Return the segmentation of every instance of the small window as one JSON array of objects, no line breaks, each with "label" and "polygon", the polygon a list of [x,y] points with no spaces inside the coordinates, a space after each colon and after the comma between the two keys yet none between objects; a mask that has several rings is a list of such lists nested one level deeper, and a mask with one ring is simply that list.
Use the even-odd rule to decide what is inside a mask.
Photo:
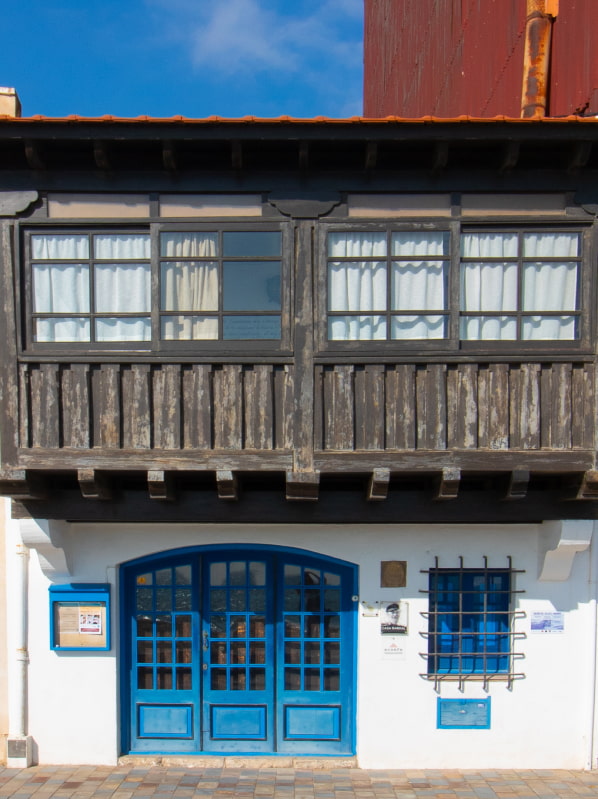
[{"label": "small window", "polygon": [[570,341],[580,338],[579,288],[581,244],[579,232],[464,232],[461,237],[461,304],[460,335],[462,340],[506,341],[511,340],[538,341]]},{"label": "small window", "polygon": [[434,569],[429,572],[428,675],[486,675],[509,674],[511,664],[511,572],[507,569]]},{"label": "small window", "polygon": [[346,231],[329,233],[327,277],[328,289],[328,338],[333,341],[378,340],[416,340],[445,339],[448,334],[448,296],[449,234],[445,231],[420,232]]}]

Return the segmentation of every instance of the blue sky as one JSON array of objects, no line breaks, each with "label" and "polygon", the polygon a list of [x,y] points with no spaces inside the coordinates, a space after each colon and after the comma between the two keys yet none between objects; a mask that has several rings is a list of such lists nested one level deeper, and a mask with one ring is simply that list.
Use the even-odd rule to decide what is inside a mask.
[{"label": "blue sky", "polygon": [[362,42],[363,0],[9,0],[2,19],[2,46],[0,50],[0,85],[17,88],[25,116],[40,114],[51,116],[112,114],[118,116],[172,116],[178,114],[190,117],[255,115],[265,117],[287,114],[300,117],[321,115],[339,117],[362,113]]}]

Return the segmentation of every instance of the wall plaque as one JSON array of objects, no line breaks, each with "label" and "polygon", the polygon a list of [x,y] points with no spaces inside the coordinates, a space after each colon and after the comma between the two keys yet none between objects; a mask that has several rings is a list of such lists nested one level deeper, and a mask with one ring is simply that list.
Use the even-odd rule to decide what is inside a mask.
[{"label": "wall plaque", "polygon": [[437,729],[490,729],[490,698],[478,699],[444,699],[439,697],[437,701]]}]

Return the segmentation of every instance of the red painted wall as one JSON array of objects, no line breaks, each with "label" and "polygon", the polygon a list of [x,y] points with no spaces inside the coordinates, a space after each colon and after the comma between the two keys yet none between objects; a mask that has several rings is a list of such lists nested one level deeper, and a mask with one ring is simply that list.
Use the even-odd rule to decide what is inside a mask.
[{"label": "red painted wall", "polygon": [[[365,0],[364,115],[370,117],[394,115],[405,117],[435,116],[454,117],[463,114],[486,117],[498,115],[520,117],[524,33],[526,9],[526,0]],[[559,14],[553,27],[552,64],[550,81],[549,114],[554,117],[571,114],[587,105],[587,111],[598,111],[598,0],[560,0]]]}]

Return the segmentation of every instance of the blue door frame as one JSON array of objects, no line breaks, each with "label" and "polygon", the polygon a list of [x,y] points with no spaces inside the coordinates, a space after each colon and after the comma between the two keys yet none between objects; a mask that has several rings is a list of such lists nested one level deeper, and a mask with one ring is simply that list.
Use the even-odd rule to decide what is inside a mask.
[{"label": "blue door frame", "polygon": [[355,752],[355,714],[357,591],[357,567],[353,564],[298,549],[266,546],[228,545],[171,550],[124,564],[121,569],[121,624],[123,665],[121,673],[122,752],[175,753],[350,755]]}]

